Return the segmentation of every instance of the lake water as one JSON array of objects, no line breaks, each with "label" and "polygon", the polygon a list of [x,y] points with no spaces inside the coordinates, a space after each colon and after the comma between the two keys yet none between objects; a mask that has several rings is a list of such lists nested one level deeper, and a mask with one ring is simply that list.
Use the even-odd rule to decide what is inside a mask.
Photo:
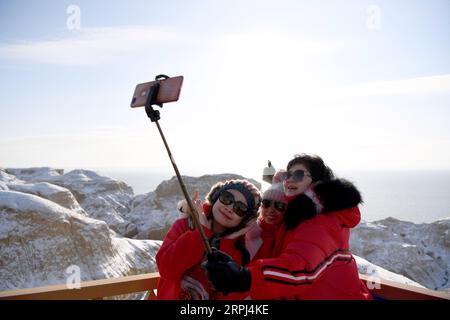
[{"label": "lake water", "polygon": [[[391,172],[338,172],[339,176],[344,177],[355,183],[363,195],[364,203],[361,207],[362,218],[368,221],[372,221],[392,217],[402,220],[418,223],[431,222],[450,216],[450,171],[413,171]],[[161,181],[171,178],[175,174],[169,173],[135,172],[99,170],[101,174],[124,181],[133,188],[135,194],[143,194],[154,190]]]}]

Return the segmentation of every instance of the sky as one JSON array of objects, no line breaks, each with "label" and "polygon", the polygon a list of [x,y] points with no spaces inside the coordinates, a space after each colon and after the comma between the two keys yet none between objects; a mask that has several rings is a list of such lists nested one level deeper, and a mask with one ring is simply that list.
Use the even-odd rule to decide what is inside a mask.
[{"label": "sky", "polygon": [[333,170],[450,170],[450,1],[296,1],[233,0],[153,1],[10,1],[0,0],[0,167],[114,168],[122,170],[173,171],[155,124],[148,119],[143,108],[131,109],[130,103],[136,84],[153,80],[157,74],[184,75],[184,81],[179,101],[165,104],[161,111],[160,124],[180,171],[192,175],[229,172],[258,177],[269,158],[277,169],[284,167],[295,154],[304,152],[319,154]]}]

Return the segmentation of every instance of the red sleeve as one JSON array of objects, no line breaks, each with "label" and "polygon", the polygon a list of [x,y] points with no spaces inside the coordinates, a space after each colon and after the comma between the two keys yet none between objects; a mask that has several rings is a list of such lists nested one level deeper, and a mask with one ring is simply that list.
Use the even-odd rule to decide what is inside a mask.
[{"label": "red sleeve", "polygon": [[[330,244],[329,237],[324,229],[317,224],[313,223],[305,223],[290,232],[294,233],[289,236],[288,243],[279,256],[274,258],[254,260],[248,267],[251,273],[251,285],[250,294],[253,299],[275,299],[285,297],[300,296],[308,289],[310,284],[319,279],[330,260],[329,252],[332,251]],[[328,244],[323,245],[328,241]]]},{"label": "red sleeve", "polygon": [[219,249],[232,257],[235,262],[239,265],[241,266],[242,262],[241,252],[235,247],[236,241],[240,241],[236,239],[221,238],[220,241]]},{"label": "red sleeve", "polygon": [[[198,230],[192,230],[188,228],[187,218],[183,218],[175,221],[166,236],[161,247],[156,256],[156,261],[161,278],[172,279],[180,279],[186,270],[201,262],[205,254],[205,250]],[[212,235],[211,231],[205,227],[203,228],[208,239]]]}]

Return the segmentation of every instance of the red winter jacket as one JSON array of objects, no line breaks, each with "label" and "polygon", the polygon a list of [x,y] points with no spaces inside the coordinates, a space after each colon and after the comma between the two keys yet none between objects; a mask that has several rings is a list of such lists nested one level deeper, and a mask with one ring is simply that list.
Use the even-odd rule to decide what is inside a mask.
[{"label": "red winter jacket", "polygon": [[249,251],[252,260],[257,259],[261,259],[271,257],[274,248],[277,232],[277,231],[281,226],[281,224],[275,225],[266,223],[264,219],[260,215],[257,220],[256,226],[248,231],[245,236],[246,243],[246,247]]},{"label": "red winter jacket", "polygon": [[[187,218],[181,218],[174,223],[165,238],[161,247],[156,256],[156,261],[160,276],[157,292],[157,300],[163,300],[204,299],[229,300],[233,299],[240,300],[248,296],[248,293],[231,293],[225,296],[222,293],[212,290],[211,286],[201,265],[205,258],[205,250],[198,230],[189,228]],[[243,236],[235,239],[222,238],[218,249],[227,253],[240,265],[242,260],[242,253],[234,246],[237,241],[243,241]],[[203,226],[206,236],[210,239],[213,235],[212,231]]]},{"label": "red winter jacket", "polygon": [[277,241],[271,258],[254,260],[248,266],[251,273],[251,285],[250,294],[253,299],[348,299],[372,299],[366,285],[359,279],[356,262],[349,250],[349,237],[350,229],[356,226],[360,220],[360,212],[358,207],[319,215],[298,225],[287,232],[284,226],[280,227],[277,233]]}]

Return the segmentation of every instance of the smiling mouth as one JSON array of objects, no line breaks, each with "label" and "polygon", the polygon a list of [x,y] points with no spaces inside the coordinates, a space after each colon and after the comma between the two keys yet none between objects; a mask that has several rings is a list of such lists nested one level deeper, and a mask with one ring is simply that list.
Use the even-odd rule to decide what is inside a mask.
[{"label": "smiling mouth", "polygon": [[222,210],[220,210],[220,212],[226,219],[231,220],[232,220],[232,217],[226,212]]}]

